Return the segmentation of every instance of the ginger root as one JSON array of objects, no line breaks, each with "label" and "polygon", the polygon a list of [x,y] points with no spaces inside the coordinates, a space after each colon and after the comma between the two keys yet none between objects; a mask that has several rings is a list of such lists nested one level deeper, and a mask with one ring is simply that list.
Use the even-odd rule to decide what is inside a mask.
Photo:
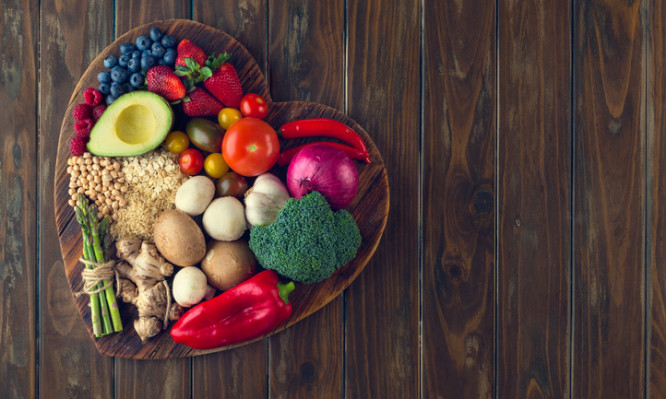
[{"label": "ginger root", "polygon": [[135,237],[119,239],[116,243],[116,255],[120,259],[115,266],[119,276],[118,293],[123,301],[135,305],[138,311],[138,318],[134,322],[134,327],[143,343],[167,327],[169,321],[175,321],[183,314],[183,308],[174,301],[170,294],[168,285],[165,279],[173,273],[173,265],[167,262],[159,253],[155,245]]}]

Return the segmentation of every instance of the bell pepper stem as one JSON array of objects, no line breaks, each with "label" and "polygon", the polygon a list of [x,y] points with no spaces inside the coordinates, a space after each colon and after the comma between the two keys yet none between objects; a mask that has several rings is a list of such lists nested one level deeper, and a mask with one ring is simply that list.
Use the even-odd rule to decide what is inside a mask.
[{"label": "bell pepper stem", "polygon": [[294,290],[295,286],[293,281],[291,281],[287,283],[282,283],[278,282],[277,285],[278,290],[280,298],[287,304],[289,303],[288,299],[288,295]]}]

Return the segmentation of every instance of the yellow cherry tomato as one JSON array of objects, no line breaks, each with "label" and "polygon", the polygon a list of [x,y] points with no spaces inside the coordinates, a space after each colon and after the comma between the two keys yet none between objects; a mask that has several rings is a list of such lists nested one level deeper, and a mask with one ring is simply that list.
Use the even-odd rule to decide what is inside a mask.
[{"label": "yellow cherry tomato", "polygon": [[165,140],[165,145],[168,151],[174,154],[179,154],[189,147],[190,142],[188,136],[184,132],[180,131],[173,131],[168,134]]},{"label": "yellow cherry tomato", "polygon": [[205,158],[204,163],[204,169],[207,174],[212,178],[216,179],[222,177],[229,169],[229,168],[223,157],[221,153],[211,153]]},{"label": "yellow cherry tomato", "polygon": [[229,128],[233,123],[242,118],[242,114],[238,109],[230,108],[223,108],[218,115],[218,122],[225,130]]}]

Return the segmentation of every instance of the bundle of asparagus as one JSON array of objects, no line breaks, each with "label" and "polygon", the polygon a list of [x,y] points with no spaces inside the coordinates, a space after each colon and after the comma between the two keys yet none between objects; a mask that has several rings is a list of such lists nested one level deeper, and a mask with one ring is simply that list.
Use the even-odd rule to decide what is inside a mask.
[{"label": "bundle of asparagus", "polygon": [[75,210],[77,220],[82,229],[83,249],[83,262],[86,266],[84,273],[84,290],[90,297],[90,303],[92,324],[95,337],[99,337],[116,332],[120,332],[123,328],[116,297],[110,277],[113,276],[112,266],[107,263],[107,258],[110,242],[106,237],[107,230],[110,222],[109,216],[105,216],[102,220],[98,220],[96,205],[89,206],[84,195],[79,194]]}]

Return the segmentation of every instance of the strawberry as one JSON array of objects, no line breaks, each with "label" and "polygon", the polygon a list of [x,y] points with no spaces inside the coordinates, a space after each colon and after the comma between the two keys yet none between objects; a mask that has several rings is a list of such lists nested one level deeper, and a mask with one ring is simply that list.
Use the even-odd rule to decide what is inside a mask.
[{"label": "strawberry", "polygon": [[165,65],[159,65],[151,68],[146,74],[147,90],[160,95],[169,101],[177,101],[183,99],[186,94],[186,88],[184,84],[171,68]]},{"label": "strawberry", "polygon": [[187,97],[183,98],[182,105],[183,112],[190,117],[211,116],[217,116],[224,106],[212,96],[204,89],[196,86],[188,95]]},{"label": "strawberry", "polygon": [[183,39],[177,47],[177,56],[175,64],[176,66],[180,66],[187,67],[186,60],[188,58],[192,58],[200,67],[204,67],[207,57],[206,53],[199,47],[194,44],[194,43],[187,39]]},{"label": "strawberry", "polygon": [[230,57],[230,53],[225,53],[216,58],[209,59],[206,65],[213,71],[211,76],[204,80],[203,84],[207,90],[227,107],[238,109],[243,95],[241,84],[235,68],[231,64],[227,62]]}]

